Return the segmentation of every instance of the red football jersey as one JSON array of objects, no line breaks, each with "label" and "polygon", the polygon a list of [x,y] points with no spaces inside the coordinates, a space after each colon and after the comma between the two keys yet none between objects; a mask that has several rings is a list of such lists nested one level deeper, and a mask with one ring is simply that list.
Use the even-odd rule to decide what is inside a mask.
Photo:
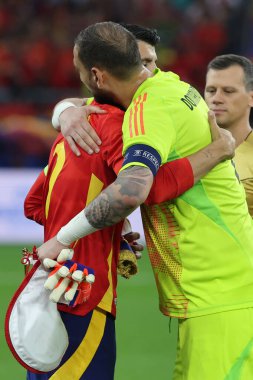
[{"label": "red football jersey", "polygon": [[[89,155],[82,151],[80,157],[75,156],[60,133],[51,150],[46,176],[42,172],[27,196],[25,203],[25,212],[26,216],[44,225],[45,241],[55,236],[62,226],[78,213],[104,189],[114,181],[122,163],[122,120],[125,113],[117,108],[108,105],[99,107],[106,109],[107,114],[91,114],[90,122],[102,140],[101,150],[98,154]],[[115,315],[117,272],[117,263],[122,225],[120,224],[98,231],[77,241],[74,246],[75,255],[73,259],[94,269],[96,279],[92,289],[91,297],[87,302],[72,308],[59,303],[59,309],[80,315],[84,315],[97,306]]]}]

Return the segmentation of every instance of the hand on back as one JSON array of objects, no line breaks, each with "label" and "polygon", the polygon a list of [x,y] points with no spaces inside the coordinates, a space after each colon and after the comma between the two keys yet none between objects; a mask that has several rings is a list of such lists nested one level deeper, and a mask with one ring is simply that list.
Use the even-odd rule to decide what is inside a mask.
[{"label": "hand on back", "polygon": [[80,155],[80,148],[89,154],[96,152],[97,154],[99,151],[99,146],[102,142],[93,128],[89,123],[88,118],[91,113],[105,113],[105,111],[96,106],[85,105],[80,107],[70,107],[61,113],[59,120],[61,128],[61,132],[66,139],[72,151],[78,156]]}]

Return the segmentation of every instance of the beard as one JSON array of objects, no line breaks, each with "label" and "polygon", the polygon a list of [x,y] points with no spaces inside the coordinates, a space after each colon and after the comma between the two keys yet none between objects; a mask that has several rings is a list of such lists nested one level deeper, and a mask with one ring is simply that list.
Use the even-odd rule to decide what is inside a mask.
[{"label": "beard", "polygon": [[95,101],[101,104],[109,104],[121,109],[125,111],[121,104],[116,101],[114,94],[108,91],[98,90],[96,90],[93,94]]},{"label": "beard", "polygon": [[121,109],[124,111],[126,110],[122,107],[122,106],[117,100],[115,96],[112,92],[107,90],[103,90],[99,89],[94,81],[90,78],[89,83],[86,83],[86,86],[91,94],[98,103],[103,104],[109,104]]}]

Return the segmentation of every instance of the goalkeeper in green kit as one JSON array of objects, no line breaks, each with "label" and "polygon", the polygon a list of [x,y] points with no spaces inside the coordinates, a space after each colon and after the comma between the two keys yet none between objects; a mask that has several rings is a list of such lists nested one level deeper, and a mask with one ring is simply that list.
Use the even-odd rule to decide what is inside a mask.
[{"label": "goalkeeper in green kit", "polygon": [[[160,308],[165,315],[179,318],[179,333],[177,361],[174,376],[174,380],[226,380],[230,379],[251,380],[253,371],[253,226],[248,212],[243,189],[236,176],[231,161],[223,161],[190,189],[170,203],[165,201],[158,205],[141,205],[147,244],[159,294]],[[145,201],[160,166],[169,161],[186,156],[202,148],[210,142],[210,132],[207,120],[207,106],[195,89],[180,80],[177,75],[157,70],[152,74],[142,66],[136,42],[131,34],[117,24],[108,22],[92,25],[79,34],[74,49],[74,61],[82,80],[95,96],[119,105],[126,110],[123,126],[123,146],[124,162],[116,180],[70,222],[58,232],[57,236],[40,247],[38,253],[42,259],[50,256],[51,251],[58,252],[76,239],[117,223]]]}]

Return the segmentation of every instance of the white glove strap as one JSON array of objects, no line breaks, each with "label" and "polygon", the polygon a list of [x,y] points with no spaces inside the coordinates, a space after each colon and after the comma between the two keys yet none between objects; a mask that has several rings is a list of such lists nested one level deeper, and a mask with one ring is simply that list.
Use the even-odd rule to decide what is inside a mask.
[{"label": "white glove strap", "polygon": [[53,127],[57,130],[59,130],[60,124],[59,118],[62,112],[66,110],[68,108],[73,107],[77,108],[75,104],[71,102],[67,101],[63,101],[55,106],[53,113],[52,119],[52,123]]},{"label": "white glove strap", "polygon": [[64,245],[69,246],[75,241],[98,230],[92,226],[91,225],[88,221],[84,213],[84,210],[83,210],[73,218],[70,222],[60,229],[60,230],[57,235],[57,240]]}]

